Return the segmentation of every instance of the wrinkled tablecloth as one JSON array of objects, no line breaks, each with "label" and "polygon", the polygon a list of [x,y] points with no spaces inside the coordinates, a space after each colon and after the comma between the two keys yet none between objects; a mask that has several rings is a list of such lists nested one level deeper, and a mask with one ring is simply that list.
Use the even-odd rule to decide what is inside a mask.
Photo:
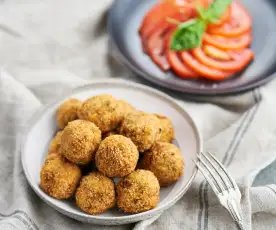
[{"label": "wrinkled tablecloth", "polygon": [[[238,229],[228,212],[221,206],[208,185],[199,174],[189,190],[178,203],[158,217],[135,224],[122,226],[98,226],[81,223],[62,215],[39,199],[28,185],[20,161],[20,138],[30,116],[40,107],[73,88],[95,80],[110,78],[120,78],[151,85],[127,70],[112,58],[112,49],[109,45],[105,25],[107,12],[112,0],[50,0],[46,1],[38,0],[1,0],[0,5],[0,64],[1,68],[0,76],[0,230],[7,230],[40,230],[107,229],[121,230],[125,229],[146,230],[188,229],[195,230]],[[264,230],[276,229],[276,185],[268,185],[260,187],[250,187],[257,174],[276,159],[276,108],[275,104],[276,92],[276,80],[267,85],[241,95],[222,97],[207,98],[200,102],[191,102],[179,93],[161,89],[175,98],[194,118],[203,136],[205,150],[210,150],[225,164],[233,176],[239,183],[242,194],[242,207],[247,229]]]}]

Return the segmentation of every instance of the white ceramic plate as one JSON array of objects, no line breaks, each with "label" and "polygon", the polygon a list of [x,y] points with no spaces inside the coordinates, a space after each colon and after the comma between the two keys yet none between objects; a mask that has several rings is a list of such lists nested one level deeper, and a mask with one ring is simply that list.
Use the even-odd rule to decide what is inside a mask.
[{"label": "white ceramic plate", "polygon": [[[192,161],[201,150],[201,141],[199,133],[192,119],[183,108],[180,107],[173,99],[166,95],[151,88],[136,84],[123,81],[109,80],[95,83],[78,88],[68,95],[45,107],[34,115],[24,135],[21,152],[22,152],[21,158],[24,171],[30,185],[37,194],[42,199],[56,210],[70,217],[80,221],[105,225],[115,225],[131,223],[146,219],[159,214],[164,210],[169,208],[180,199],[190,186],[196,174],[197,170]],[[151,113],[160,113],[168,117],[172,120],[175,130],[177,143],[182,152],[185,162],[184,175],[174,184],[166,188],[161,189],[160,203],[155,209],[145,212],[137,214],[127,214],[120,212],[115,208],[101,215],[89,215],[83,212],[71,201],[60,201],[52,198],[43,192],[39,187],[40,177],[40,171],[45,159],[50,141],[57,131],[55,116],[58,106],[70,97],[78,98],[84,100],[92,96],[107,93],[108,93],[120,99],[124,99],[134,106],[138,109]]]}]

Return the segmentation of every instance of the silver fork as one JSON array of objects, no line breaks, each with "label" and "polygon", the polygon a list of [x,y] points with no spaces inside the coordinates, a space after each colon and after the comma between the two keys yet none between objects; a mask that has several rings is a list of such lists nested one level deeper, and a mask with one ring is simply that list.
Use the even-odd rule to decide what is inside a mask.
[{"label": "silver fork", "polygon": [[239,189],[236,183],[231,176],[226,170],[224,166],[209,152],[205,153],[207,154],[201,153],[198,157],[198,162],[194,161],[194,162],[205,178],[217,196],[220,202],[230,213],[232,217],[237,223],[241,230],[246,230],[246,228],[242,218],[241,211],[241,194]]}]

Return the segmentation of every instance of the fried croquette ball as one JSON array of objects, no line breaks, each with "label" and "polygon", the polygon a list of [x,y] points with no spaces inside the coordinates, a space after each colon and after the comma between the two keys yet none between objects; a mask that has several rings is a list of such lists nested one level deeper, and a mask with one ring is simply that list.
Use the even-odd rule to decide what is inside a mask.
[{"label": "fried croquette ball", "polygon": [[49,154],[56,153],[60,153],[60,152],[61,138],[63,131],[58,131],[60,132],[57,132],[56,136],[53,138],[50,144],[50,146],[48,152]]},{"label": "fried croquette ball", "polygon": [[116,203],[115,188],[114,182],[110,178],[106,177],[99,172],[93,172],[88,175],[83,177],[80,183],[80,185],[77,189],[75,196],[77,205],[80,209],[89,214],[98,214],[102,213],[115,206]]},{"label": "fried croquette ball", "polygon": [[157,179],[152,172],[145,170],[136,170],[124,178],[118,183],[116,188],[117,194],[117,204],[119,208],[128,213],[138,213],[150,210],[157,206],[159,199],[160,187]]},{"label": "fried croquette ball", "polygon": [[64,129],[67,124],[71,121],[78,119],[78,117],[77,113],[80,108],[82,104],[83,103],[79,100],[73,98],[66,101],[58,108],[56,117],[59,128]]},{"label": "fried croquette ball", "polygon": [[181,175],[183,174],[184,162],[181,152],[175,145],[168,143],[162,142],[158,142],[153,145],[151,149],[145,152],[142,157],[140,164],[139,162],[139,167],[144,169],[149,170],[154,173],[157,178],[159,182],[160,186],[165,186],[169,185],[178,180]]},{"label": "fried croquette ball", "polygon": [[80,120],[76,120],[69,123],[65,128],[62,135],[61,140],[61,149],[60,147],[61,152],[67,159],[73,163],[81,165],[85,165],[92,161],[94,157],[96,151],[101,141],[101,132],[99,128],[94,124],[92,122]]},{"label": "fried croquette ball", "polygon": [[137,147],[139,152],[143,152],[149,149],[150,149],[154,142],[160,138],[161,133],[161,129],[159,120],[155,115],[149,114],[142,112],[137,112],[133,113],[129,113],[124,119],[120,128],[120,134],[130,138],[134,143]]},{"label": "fried croquette ball", "polygon": [[113,135],[104,139],[101,143],[95,157],[96,166],[100,172],[102,172],[105,176],[112,177],[123,177],[135,170],[139,157],[139,153],[136,146],[134,144],[129,138],[119,135]]},{"label": "fried croquette ball", "polygon": [[52,197],[61,200],[70,198],[74,193],[78,185],[81,178],[81,171],[78,166],[66,160],[62,155],[54,153],[50,155],[49,154],[41,170],[40,175],[40,186],[43,191]]},{"label": "fried croquette ball", "polygon": [[120,124],[124,116],[124,112],[122,108],[114,97],[110,95],[106,94],[102,95],[100,95],[92,97],[85,101],[82,106],[78,114],[80,118],[81,119],[90,121],[96,124],[100,129],[103,133],[111,131],[117,128]]},{"label": "fried croquette ball", "polygon": [[121,110],[123,111],[125,117],[128,113],[129,113],[137,111],[136,110],[134,107],[124,100],[118,100],[117,103],[118,103]]},{"label": "fried croquette ball", "polygon": [[161,126],[162,131],[161,134],[161,138],[160,136],[159,141],[163,142],[167,142],[171,143],[174,138],[174,130],[172,122],[166,117],[162,115],[158,114],[153,114],[159,119]]}]

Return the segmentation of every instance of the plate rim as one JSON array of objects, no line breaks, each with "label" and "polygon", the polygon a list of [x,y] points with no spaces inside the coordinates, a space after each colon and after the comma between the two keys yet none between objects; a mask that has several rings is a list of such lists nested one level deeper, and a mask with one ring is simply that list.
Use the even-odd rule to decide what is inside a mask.
[{"label": "plate rim", "polygon": [[150,87],[141,84],[119,79],[107,79],[103,80],[94,81],[90,83],[79,86],[62,95],[52,102],[45,105],[40,108],[30,117],[22,131],[22,135],[20,143],[20,154],[21,162],[24,174],[27,180],[29,185],[33,190],[42,200],[55,209],[63,214],[67,215],[73,218],[79,219],[92,221],[95,220],[100,224],[99,221],[117,221],[128,222],[133,219],[139,220],[143,219],[147,219],[147,216],[153,216],[167,209],[177,202],[190,187],[198,171],[196,166],[193,173],[186,186],[172,199],[164,204],[153,209],[148,211],[136,214],[130,214],[126,216],[114,217],[99,216],[95,215],[90,215],[80,211],[77,213],[63,209],[54,203],[50,201],[51,197],[49,197],[38,188],[32,181],[27,169],[28,167],[25,162],[24,158],[26,154],[25,147],[26,142],[29,133],[32,129],[34,125],[36,125],[44,111],[49,109],[56,104],[67,99],[73,94],[80,92],[84,90],[102,85],[110,84],[125,87],[129,86],[133,88],[137,88],[143,92],[156,95],[156,96],[161,97],[167,101],[176,109],[180,112],[185,114],[187,120],[193,129],[195,136],[199,153],[202,152],[203,147],[203,143],[201,134],[195,122],[188,112],[181,106],[177,103],[175,99],[164,93]]},{"label": "plate rim", "polygon": [[243,85],[238,87],[220,90],[219,91],[215,89],[214,90],[206,91],[205,90],[201,91],[190,89],[187,87],[179,87],[176,85],[172,85],[169,80],[163,79],[165,80],[159,80],[152,76],[148,75],[135,66],[129,61],[127,59],[123,53],[120,49],[115,41],[116,40],[113,35],[113,25],[112,18],[114,18],[113,13],[114,15],[115,7],[120,4],[118,0],[114,0],[114,2],[112,3],[108,12],[107,25],[107,29],[109,40],[111,44],[115,50],[113,51],[117,53],[118,58],[114,57],[117,61],[137,75],[142,77],[150,82],[168,89],[177,91],[185,94],[189,94],[195,96],[215,96],[219,95],[224,96],[244,93],[248,91],[261,86],[267,83],[276,77],[276,71],[271,74],[258,80],[253,81],[251,84]]}]

